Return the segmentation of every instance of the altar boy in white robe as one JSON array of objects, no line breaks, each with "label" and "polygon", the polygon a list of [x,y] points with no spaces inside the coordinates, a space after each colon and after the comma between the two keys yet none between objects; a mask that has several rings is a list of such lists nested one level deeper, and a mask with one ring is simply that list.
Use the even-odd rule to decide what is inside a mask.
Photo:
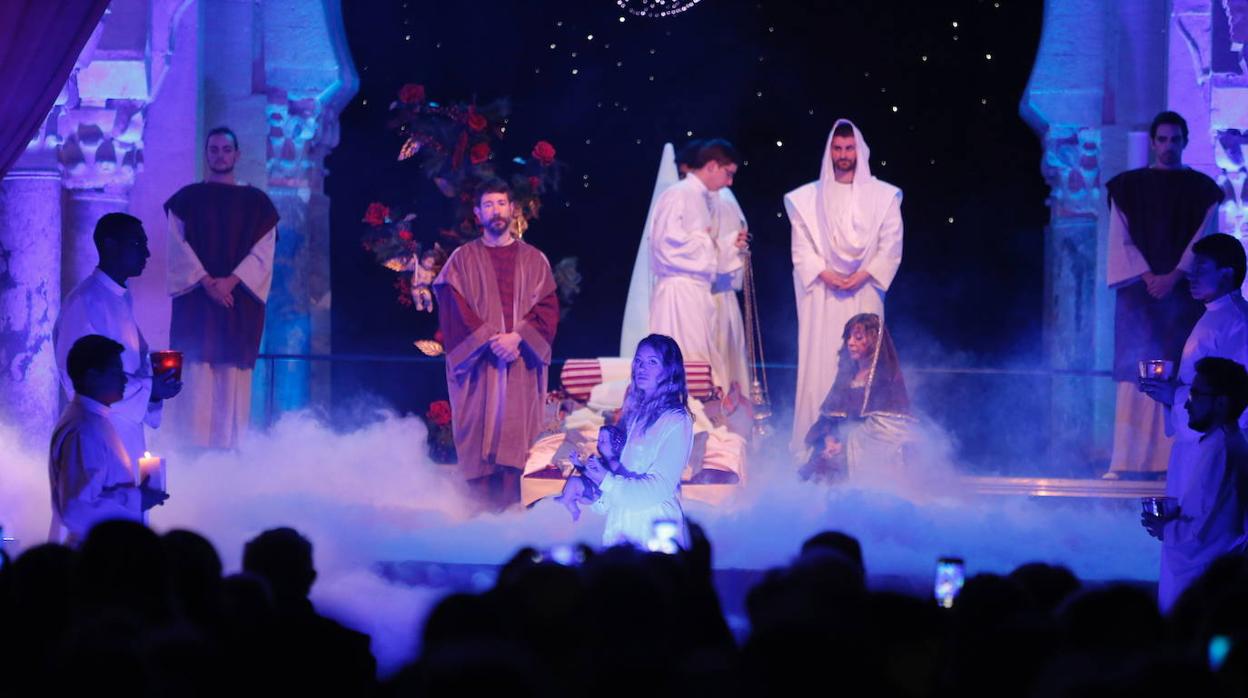
[{"label": "altar boy in white robe", "polygon": [[820,405],[836,380],[838,352],[847,320],[859,314],[872,313],[884,318],[884,297],[896,274],[902,258],[901,190],[872,176],[869,165],[870,150],[856,126],[847,119],[837,119],[823,152],[820,178],[786,194],[784,204],[792,226],[792,255],[799,330],[798,375],[791,447],[796,455],[806,452],[805,436],[818,416]]},{"label": "altar boy in white robe", "polygon": [[[720,214],[719,190],[732,184],[740,156],[729,142],[716,139],[703,143],[690,164],[689,175],[663,192],[656,203],[651,248],[651,269],[655,280],[650,309],[649,332],[670,336],[678,343],[685,360],[708,361],[712,367],[714,384],[721,387],[727,385],[720,356],[715,343],[715,305],[712,295],[712,286],[719,274],[718,221]],[[734,245],[744,248],[746,236],[742,230]]]},{"label": "altar boy in white robe", "polygon": [[74,545],[83,540],[93,524],[110,519],[141,520],[143,512],[167,499],[168,495],[148,488],[145,481],[136,485],[134,470],[138,463],[131,460],[111,418],[111,406],[123,400],[128,380],[122,361],[125,349],[121,344],[101,335],[92,334],[79,338],[67,352],[65,366],[73,386],[74,396],[60,418],[52,435],[49,452],[49,474],[52,510],[50,541]]},{"label": "altar boy in white robe", "polygon": [[93,239],[99,259],[97,268],[66,296],[53,330],[53,343],[62,386],[68,400],[75,396],[68,368],[68,355],[72,346],[81,337],[94,334],[108,337],[123,346],[121,361],[128,378],[124,395],[110,408],[110,417],[131,461],[137,463],[146,449],[145,428],[158,428],[161,421],[163,400],[176,396],[182,387],[170,371],[154,377],[149,357],[148,346],[133,312],[133,299],[126,282],[141,274],[150,255],[147,237],[139,219],[124,213],[110,213],[101,217],[94,228]]},{"label": "altar boy in white robe", "polygon": [[[1161,404],[1165,412],[1166,434],[1174,439],[1168,457],[1167,494],[1181,501],[1207,496],[1205,476],[1195,464],[1202,458],[1203,431],[1189,424],[1187,405],[1195,387],[1199,362],[1206,357],[1223,357],[1248,366],[1248,305],[1240,291],[1247,268],[1243,245],[1233,236],[1218,233],[1201,238],[1191,246],[1191,260],[1187,278],[1192,298],[1204,304],[1205,310],[1186,340],[1175,381],[1140,380],[1140,390]],[[1163,608],[1168,608],[1192,579],[1199,574],[1179,548],[1166,545],[1163,549],[1159,596]],[[1237,413],[1242,427],[1248,417]]]},{"label": "altar boy in white robe", "polygon": [[[1160,516],[1144,512],[1141,521],[1148,533],[1162,541],[1161,571],[1158,589],[1159,603],[1164,613],[1171,608],[1185,589],[1219,557],[1228,554],[1241,554],[1248,550],[1248,499],[1244,495],[1248,488],[1248,446],[1238,422],[1248,403],[1248,372],[1240,363],[1220,357],[1205,357],[1195,364],[1196,373],[1186,398],[1187,426],[1201,435],[1191,448],[1184,449],[1182,488],[1172,492],[1177,498],[1177,508]],[[1173,455],[1178,450],[1176,442],[1170,464],[1172,469],[1177,465]],[[1168,491],[1175,474],[1173,470],[1167,481]]]}]

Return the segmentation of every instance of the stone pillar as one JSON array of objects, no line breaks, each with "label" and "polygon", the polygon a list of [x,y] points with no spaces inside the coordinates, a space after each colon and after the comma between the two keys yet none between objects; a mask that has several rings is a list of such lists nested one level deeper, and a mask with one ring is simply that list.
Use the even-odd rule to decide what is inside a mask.
[{"label": "stone pillar", "polygon": [[66,101],[56,120],[60,140],[58,151],[65,189],[62,264],[62,293],[68,293],[96,267],[98,260],[92,237],[96,221],[106,213],[128,211],[129,194],[143,161],[144,110],[151,96],[148,59],[150,0],[115,0],[94,34],[92,43],[81,54],[66,86]]},{"label": "stone pillar", "polygon": [[[268,304],[263,352],[274,354],[330,354],[330,316],[329,199],[324,193],[324,157],[338,144],[338,113],[354,95],[359,84],[347,48],[338,0],[273,0],[263,5],[263,39],[268,125],[266,157],[268,191],[281,216],[273,289]],[[257,366],[252,413],[259,416],[328,403],[332,365],[319,361],[281,361]]]},{"label": "stone pillar", "polygon": [[1052,191],[1049,200],[1052,215],[1046,238],[1044,334],[1050,369],[1076,373],[1053,376],[1050,388],[1050,464],[1062,468],[1088,463],[1093,458],[1095,402],[1090,378],[1079,373],[1095,370],[1096,345],[1097,221],[1103,206],[1100,163],[1106,64],[1105,30],[1106,10],[1102,2],[1085,0],[1047,0],[1041,42],[1035,64],[1019,111],[1044,142],[1042,171]]},{"label": "stone pillar", "polygon": [[54,159],[35,157],[29,152],[0,180],[0,420],[15,427],[24,440],[20,447],[36,453],[46,449],[59,407],[59,386],[52,340],[52,329],[60,309],[61,223],[61,187],[60,174]]}]

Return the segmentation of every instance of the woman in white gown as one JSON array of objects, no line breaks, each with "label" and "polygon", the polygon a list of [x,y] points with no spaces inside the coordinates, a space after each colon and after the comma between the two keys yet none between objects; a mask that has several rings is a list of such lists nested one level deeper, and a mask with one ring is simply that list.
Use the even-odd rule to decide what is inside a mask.
[{"label": "woman in white gown", "polygon": [[689,458],[693,442],[693,422],[689,409],[683,357],[675,341],[664,335],[651,334],[639,342],[633,361],[631,380],[622,411],[621,424],[627,432],[627,439],[620,458],[622,469],[613,474],[594,458],[586,464],[585,475],[597,484],[601,493],[592,509],[607,516],[602,544],[609,546],[628,543],[644,548],[652,538],[656,522],[673,521],[679,530],[676,542],[683,547],[688,543],[683,514],[678,498],[681,474]]}]

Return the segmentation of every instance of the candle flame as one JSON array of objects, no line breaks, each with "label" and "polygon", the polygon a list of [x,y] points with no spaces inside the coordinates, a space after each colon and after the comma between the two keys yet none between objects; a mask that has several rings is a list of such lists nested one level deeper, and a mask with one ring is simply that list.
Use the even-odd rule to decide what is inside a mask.
[{"label": "candle flame", "polygon": [[151,458],[152,456],[153,455],[149,452],[151,451],[145,451],[144,454],[144,458]]}]

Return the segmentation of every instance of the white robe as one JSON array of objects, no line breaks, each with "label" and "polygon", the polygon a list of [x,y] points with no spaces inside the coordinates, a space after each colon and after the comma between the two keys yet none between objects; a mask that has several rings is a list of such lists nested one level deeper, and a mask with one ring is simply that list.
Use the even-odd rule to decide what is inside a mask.
[{"label": "white robe", "polygon": [[630,543],[644,548],[652,535],[654,522],[665,520],[677,521],[680,531],[679,545],[688,547],[682,509],[678,499],[681,475],[690,456],[693,443],[693,422],[691,416],[675,412],[662,415],[645,433],[638,424],[630,427],[625,447],[621,455],[621,463],[627,475],[608,474],[601,484],[601,495],[593,506],[595,511],[607,515],[602,544],[606,546]]},{"label": "white robe", "polygon": [[75,396],[61,416],[52,435],[49,453],[49,473],[52,507],[52,521],[49,538],[51,542],[73,544],[80,542],[95,523],[111,519],[142,520],[141,495],[135,484],[134,469],[123,444],[113,425],[109,407],[84,396]]},{"label": "white robe", "polygon": [[[253,369],[187,360],[184,364],[182,376],[184,399],[176,401],[169,407],[171,427],[180,437],[199,447],[232,448],[249,423]],[[167,291],[174,297],[190,292],[208,276],[200,260],[185,238],[184,223],[174,213],[168,213],[169,230]],[[231,272],[240,279],[240,287],[251,293],[262,303],[267,302],[272,282],[276,240],[276,226],[254,244],[249,253]]]},{"label": "white robe", "polygon": [[743,257],[735,244],[739,232],[748,228],[744,214],[731,190],[726,187],[719,191],[717,237],[718,264],[716,278],[712,286],[712,297],[715,305],[714,344],[721,364],[717,373],[723,376],[725,393],[734,382],[741,387],[742,394],[749,395],[750,381],[746,353],[746,333],[741,307],[737,292],[742,290],[744,275]]},{"label": "white robe", "polygon": [[1187,448],[1182,448],[1182,459],[1171,458],[1171,472],[1167,480],[1167,492],[1178,499],[1179,517],[1164,526],[1158,593],[1161,610],[1167,613],[1183,592],[1219,556],[1230,553],[1243,553],[1248,547],[1248,501],[1243,497],[1248,483],[1248,448],[1237,431],[1233,438],[1220,429],[1209,433]]},{"label": "white robe", "polygon": [[[787,193],[783,201],[792,226],[792,255],[799,330],[798,373],[791,448],[795,454],[806,451],[804,439],[837,375],[837,356],[846,322],[857,313],[875,313],[884,319],[884,296],[895,276],[902,258],[903,225],[900,210],[902,191],[870,175],[869,148],[855,125],[857,164],[850,194],[851,210],[837,209],[831,204],[836,197],[834,169],[830,154],[831,131],[824,149],[820,179]],[[862,269],[870,274],[868,281],[853,292],[832,291],[818,277],[825,269],[846,275]]]},{"label": "white robe", "polygon": [[663,149],[655,184],[632,273],[621,332],[620,357],[632,357],[638,344],[650,331],[650,307],[654,283],[654,277],[651,267],[651,241],[657,202],[664,191],[679,181],[679,175],[672,144],[666,143]]},{"label": "white robe", "polygon": [[98,267],[65,298],[53,330],[53,343],[62,386],[67,399],[73,399],[74,392],[67,368],[67,359],[70,348],[81,337],[92,334],[101,335],[120,343],[124,348],[121,358],[127,381],[123,399],[109,408],[109,415],[131,461],[137,463],[146,450],[145,426],[158,428],[161,421],[161,403],[151,403],[152,373],[147,344],[134,316],[132,296],[127,288],[119,285]]},{"label": "white robe", "polygon": [[722,367],[714,341],[715,306],[710,289],[717,275],[719,257],[715,236],[719,196],[708,190],[697,176],[691,174],[662,193],[656,206],[651,244],[651,269],[656,278],[651,304],[649,326],[650,332],[670,336],[678,343],[685,361],[699,360],[711,363],[715,386],[723,386],[724,376],[715,372],[716,365]]}]

